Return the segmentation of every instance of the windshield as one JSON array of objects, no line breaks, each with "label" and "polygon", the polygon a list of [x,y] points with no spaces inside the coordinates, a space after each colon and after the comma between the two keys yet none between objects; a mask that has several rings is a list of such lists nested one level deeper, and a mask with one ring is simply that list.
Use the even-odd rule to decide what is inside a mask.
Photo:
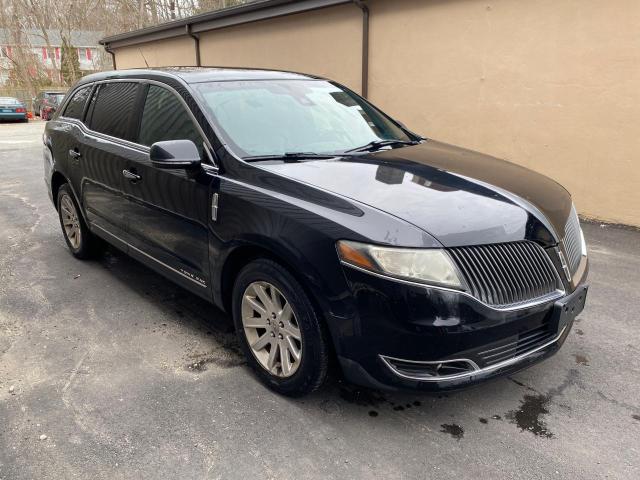
[{"label": "windshield", "polygon": [[195,88],[226,143],[241,157],[268,155],[281,155],[292,152],[319,153],[338,153],[364,146],[373,141],[382,140],[394,140],[407,141],[411,140],[400,128],[360,97],[327,81],[313,80],[256,80],[251,81],[215,82],[195,84]]},{"label": "windshield", "polygon": [[52,95],[49,97],[54,104],[60,105],[61,102],[62,104],[62,100],[64,97],[64,93],[57,93],[53,95]]},{"label": "windshield", "polygon": [[59,93],[61,94],[49,94],[49,100],[54,104],[59,105],[62,101],[63,100],[65,95],[64,93]]}]

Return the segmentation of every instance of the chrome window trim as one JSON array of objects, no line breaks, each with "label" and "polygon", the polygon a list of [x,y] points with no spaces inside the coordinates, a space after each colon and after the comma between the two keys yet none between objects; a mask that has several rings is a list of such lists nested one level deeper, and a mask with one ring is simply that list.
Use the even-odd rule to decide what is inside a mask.
[{"label": "chrome window trim", "polygon": [[[199,133],[203,142],[207,156],[216,174],[219,170],[219,166],[215,162],[211,153],[213,149],[204,131],[183,98],[174,88],[167,84],[156,80],[140,78],[121,78],[119,79],[109,79],[101,80],[81,85],[68,97],[70,98],[80,89],[86,87],[95,87],[101,84],[116,83],[136,83],[154,85],[167,90],[173,94],[180,102],[185,110],[188,114]],[[82,121],[60,115],[57,120],[63,120],[81,126],[84,132],[95,138],[107,140],[113,143],[127,147],[131,149],[138,150],[148,153],[151,148],[148,146],[92,130]],[[195,103],[199,106],[198,102]]]},{"label": "chrome window trim", "polygon": [[208,288],[206,284],[201,283],[176,269],[170,266],[164,262],[149,254],[138,248],[102,227],[95,224],[91,224],[91,228],[96,228],[126,245],[130,248],[150,259],[156,262],[167,269],[175,273],[197,285],[203,288]]},{"label": "chrome window trim", "polygon": [[[396,375],[406,379],[427,382],[445,382],[469,378],[478,375],[482,375],[520,362],[529,356],[546,348],[560,340],[567,328],[566,325],[555,337],[543,344],[527,352],[495,364],[469,372],[442,376],[438,377],[428,377],[417,375],[410,375],[400,372],[393,366],[389,360],[403,362],[429,365],[435,363],[444,363],[445,361],[441,362],[425,361],[426,362],[406,360],[383,355],[379,355],[384,364]],[[463,361],[476,364],[468,359],[446,360],[449,361]]]},{"label": "chrome window trim", "polygon": [[104,141],[142,153],[149,153],[150,148],[140,144],[119,138],[110,136],[90,129],[82,122],[76,119],[72,119],[67,117],[62,117],[57,120],[60,121],[78,126],[83,132],[86,135],[93,138]]},{"label": "chrome window trim", "polygon": [[387,280],[396,282],[412,286],[450,292],[463,295],[488,308],[495,311],[516,311],[532,307],[551,302],[560,298],[566,294],[565,289],[557,289],[551,294],[522,303],[502,307],[498,306],[490,305],[480,300],[469,293],[464,291],[431,284],[421,283],[393,277],[368,270],[351,264],[341,260],[341,264],[362,272]]},{"label": "chrome window trim", "polygon": [[208,164],[201,164],[201,166],[205,172],[213,174],[217,174],[219,173],[219,169],[218,168]]},{"label": "chrome window trim", "polygon": [[[63,114],[65,112],[68,105],[75,94],[82,89],[86,88],[88,87],[91,91],[94,86],[94,82],[87,82],[87,83],[79,85],[74,89],[70,92],[65,94],[64,100],[62,104],[58,110],[60,113],[57,118],[64,118],[70,120],[77,120],[70,117],[64,117]],[[83,116],[86,112],[85,111],[88,105],[88,101],[83,110]],[[89,101],[91,97],[90,95]]]}]

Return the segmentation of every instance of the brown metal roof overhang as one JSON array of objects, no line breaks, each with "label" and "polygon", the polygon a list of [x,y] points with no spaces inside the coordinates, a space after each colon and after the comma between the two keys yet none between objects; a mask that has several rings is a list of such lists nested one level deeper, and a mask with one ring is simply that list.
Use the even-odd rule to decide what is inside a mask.
[{"label": "brown metal roof overhang", "polygon": [[126,33],[111,36],[101,39],[99,43],[103,45],[109,50],[126,46],[172,38],[207,31],[288,15],[305,12],[342,4],[353,3],[353,0],[260,0],[255,2],[202,14]]}]

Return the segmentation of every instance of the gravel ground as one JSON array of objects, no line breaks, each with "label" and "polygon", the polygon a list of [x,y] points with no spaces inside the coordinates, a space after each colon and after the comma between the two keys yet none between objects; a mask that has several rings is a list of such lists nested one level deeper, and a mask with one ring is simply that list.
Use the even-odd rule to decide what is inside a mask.
[{"label": "gravel ground", "polygon": [[41,135],[43,122],[26,124],[0,124],[0,479],[215,479],[219,478],[338,479],[376,478],[539,479],[640,478],[640,232],[627,228],[584,224],[591,260],[591,288],[586,307],[561,351],[554,358],[516,375],[456,394],[438,396],[410,393],[384,393],[358,389],[336,380],[312,396],[297,401],[280,397],[263,388],[252,376],[238,352],[228,316],[113,249],[100,261],[78,262],[67,252],[53,206],[49,202],[42,177]]}]

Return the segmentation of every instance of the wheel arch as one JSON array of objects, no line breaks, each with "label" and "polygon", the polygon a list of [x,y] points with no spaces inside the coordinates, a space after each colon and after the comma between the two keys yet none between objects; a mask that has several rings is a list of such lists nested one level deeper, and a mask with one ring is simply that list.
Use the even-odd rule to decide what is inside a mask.
[{"label": "wheel arch", "polygon": [[58,207],[57,200],[58,192],[61,186],[66,183],[70,185],[70,183],[66,177],[58,171],[54,171],[52,175],[51,180],[51,189],[53,201],[56,211]]},{"label": "wheel arch", "polygon": [[229,315],[233,315],[232,308],[233,289],[235,280],[242,269],[254,260],[263,258],[271,260],[277,263],[287,270],[299,283],[315,309],[322,324],[327,329],[330,353],[333,362],[337,358],[336,349],[336,341],[330,327],[330,323],[326,317],[327,307],[315,293],[311,282],[294,263],[287,259],[285,253],[278,253],[271,249],[262,245],[250,244],[244,244],[236,247],[228,254],[221,269],[220,280],[219,304]]},{"label": "wheel arch", "polygon": [[80,214],[85,222],[89,227],[89,223],[85,212],[84,207],[79,198],[75,190],[71,181],[62,173],[58,170],[55,170],[51,176],[51,187],[52,199],[57,212],[58,209],[57,198],[60,187],[65,184],[69,185],[71,191],[75,201],[79,207]]},{"label": "wheel arch", "polygon": [[226,312],[231,313],[232,296],[235,280],[242,269],[247,265],[253,261],[260,258],[265,258],[274,261],[282,266],[300,283],[307,294],[316,303],[315,298],[311,293],[306,280],[291,262],[286,260],[285,256],[281,255],[266,247],[252,244],[245,244],[236,247],[229,253],[225,259],[221,272],[220,279],[220,296],[222,305]]}]

